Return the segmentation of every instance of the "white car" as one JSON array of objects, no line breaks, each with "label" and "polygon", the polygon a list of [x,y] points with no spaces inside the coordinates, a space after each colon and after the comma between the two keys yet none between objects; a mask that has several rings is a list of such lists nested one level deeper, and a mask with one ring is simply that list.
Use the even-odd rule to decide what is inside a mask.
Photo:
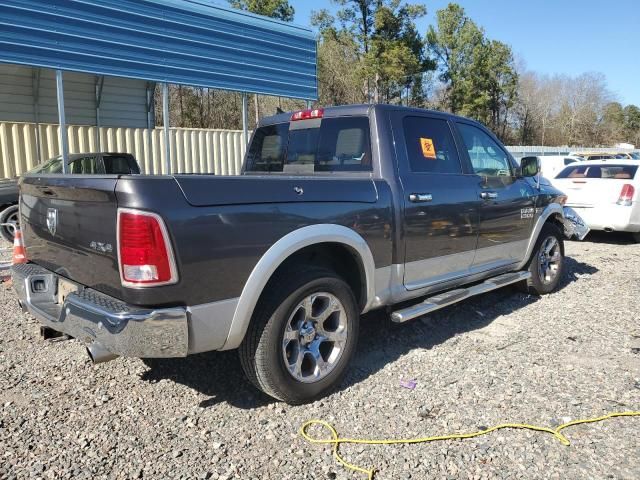
[{"label": "white car", "polygon": [[592,230],[619,231],[632,233],[635,240],[640,243],[640,205],[639,201],[640,183],[640,162],[633,160],[610,160],[606,161],[585,161],[567,166],[552,180],[552,184],[568,196],[566,205],[574,209]]},{"label": "white car", "polygon": [[541,175],[548,179],[552,179],[568,165],[582,160],[578,157],[567,155],[543,155],[537,157],[539,160]]}]

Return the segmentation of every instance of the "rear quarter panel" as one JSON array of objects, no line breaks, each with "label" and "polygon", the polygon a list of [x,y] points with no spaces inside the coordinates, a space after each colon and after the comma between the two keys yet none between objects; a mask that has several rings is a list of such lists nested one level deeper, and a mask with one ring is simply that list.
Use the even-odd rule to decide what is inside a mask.
[{"label": "rear quarter panel", "polygon": [[[116,190],[119,207],[139,208],[159,213],[166,223],[174,246],[180,279],[177,285],[145,289],[123,289],[122,298],[127,302],[139,305],[199,304],[238,297],[251,272],[263,254],[278,240],[296,229],[315,224],[338,224],[352,229],[363,237],[369,246],[377,268],[390,265],[392,250],[392,223],[391,194],[386,182],[367,178],[355,179],[350,181],[318,179],[271,179],[259,181],[250,177],[229,178],[208,176],[194,177],[185,181],[181,176],[171,185],[151,177],[123,177],[118,183]],[[234,197],[242,197],[254,203],[229,204]],[[294,183],[304,189],[304,195],[297,195],[293,189]],[[273,193],[274,184],[280,184],[283,194]],[[194,206],[190,202],[211,205]]]}]

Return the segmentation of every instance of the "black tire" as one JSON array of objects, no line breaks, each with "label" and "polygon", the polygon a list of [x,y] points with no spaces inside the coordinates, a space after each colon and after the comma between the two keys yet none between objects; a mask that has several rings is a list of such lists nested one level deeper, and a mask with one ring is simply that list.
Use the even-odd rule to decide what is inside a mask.
[{"label": "black tire", "polygon": [[[543,295],[553,292],[557,287],[562,277],[564,270],[564,246],[563,235],[559,228],[555,225],[550,223],[546,223],[541,230],[535,245],[534,250],[526,268],[532,275],[522,286],[523,291],[536,295]],[[556,263],[553,275],[544,275],[548,270],[544,268],[545,262],[549,259],[541,256],[542,250],[546,248],[555,238],[555,243],[559,254],[559,258]]]},{"label": "black tire", "polygon": [[[19,212],[18,205],[12,205],[0,212],[0,224],[11,223],[18,227],[19,216]],[[13,243],[14,239],[14,230],[9,227],[2,226],[0,229],[0,236],[8,242]]]},{"label": "black tire", "polygon": [[640,243],[640,232],[635,232],[630,235],[632,235],[632,239],[637,243]]},{"label": "black tire", "polygon": [[[256,387],[272,397],[290,404],[302,404],[324,396],[338,386],[344,375],[356,348],[358,336],[359,312],[355,298],[349,286],[331,270],[308,265],[304,265],[281,274],[268,287],[256,308],[244,339],[239,349],[240,361],[247,377]],[[338,300],[342,309],[337,314],[340,322],[347,322],[340,333],[346,332],[346,337],[341,344],[324,340],[316,330],[309,332],[307,326],[307,336],[302,337],[303,328],[292,329],[286,325],[306,325],[305,310],[301,303],[309,297],[324,301],[325,296]],[[295,350],[296,359],[309,346],[313,346],[316,340],[309,341],[309,334],[318,339],[318,353],[321,344],[330,348],[332,353],[339,349],[339,355],[335,356],[333,365],[321,378],[307,377],[306,382],[295,378],[295,373],[289,371],[287,364],[293,356],[288,349]],[[302,374],[302,366],[307,359],[314,361],[310,352],[303,353],[299,370]],[[298,340],[285,340],[285,331],[297,336]],[[316,363],[315,372],[321,371],[320,363]],[[303,315],[303,320],[298,320],[294,315]],[[327,319],[322,322],[325,329],[327,321],[335,321]],[[311,311],[316,308],[313,301]]]}]

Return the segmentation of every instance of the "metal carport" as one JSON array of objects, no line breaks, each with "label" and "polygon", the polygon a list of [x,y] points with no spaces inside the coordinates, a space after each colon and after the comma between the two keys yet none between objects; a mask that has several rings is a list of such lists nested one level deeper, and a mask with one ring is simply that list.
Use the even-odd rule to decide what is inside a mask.
[{"label": "metal carport", "polygon": [[129,78],[163,83],[166,172],[170,171],[170,157],[168,109],[168,83],[238,91],[243,93],[243,118],[245,143],[248,135],[247,118],[247,93],[272,95],[309,100],[317,99],[316,38],[311,30],[271,19],[195,0],[53,0],[0,0],[0,63],[18,64],[55,69],[56,73],[62,152],[66,162],[68,148],[66,144],[63,75],[63,70]]}]

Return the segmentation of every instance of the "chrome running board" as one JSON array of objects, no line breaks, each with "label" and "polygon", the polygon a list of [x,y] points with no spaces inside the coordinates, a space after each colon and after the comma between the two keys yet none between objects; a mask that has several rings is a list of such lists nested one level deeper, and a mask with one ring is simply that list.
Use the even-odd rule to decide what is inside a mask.
[{"label": "chrome running board", "polygon": [[508,285],[529,279],[532,273],[525,271],[503,274],[489,279],[481,283],[469,287],[449,291],[430,297],[418,304],[396,311],[391,314],[391,320],[396,323],[402,323],[451,305],[473,296],[488,292],[502,287]]}]

